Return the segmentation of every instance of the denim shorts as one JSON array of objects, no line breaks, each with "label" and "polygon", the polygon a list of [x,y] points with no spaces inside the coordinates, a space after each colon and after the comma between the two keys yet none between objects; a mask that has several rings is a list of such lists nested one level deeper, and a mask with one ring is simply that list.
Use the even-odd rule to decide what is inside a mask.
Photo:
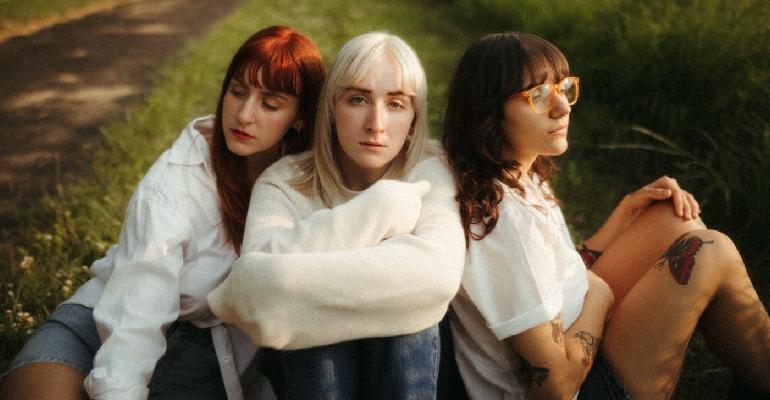
[{"label": "denim shorts", "polygon": [[[166,331],[167,351],[157,363],[149,385],[149,398],[156,400],[189,399],[208,400],[227,398],[210,330],[199,328],[186,321],[176,321]],[[9,368],[3,377],[16,369],[31,363],[51,362],[69,366],[85,374],[89,373],[93,367],[93,359],[101,344],[93,317],[93,309],[77,304],[63,304],[58,307],[43,324],[36,329],[11,363]]]},{"label": "denim shorts", "polygon": [[93,317],[93,310],[88,307],[76,304],[62,304],[34,331],[23,347],[10,364],[3,377],[16,369],[29,364],[47,362],[62,364],[75,369],[85,374],[89,373],[93,367],[93,359],[101,344],[98,335]]},{"label": "denim shorts", "polygon": [[621,383],[617,378],[601,353],[599,353],[596,358],[592,367],[582,385],[578,396],[578,400],[628,400],[630,397]]}]

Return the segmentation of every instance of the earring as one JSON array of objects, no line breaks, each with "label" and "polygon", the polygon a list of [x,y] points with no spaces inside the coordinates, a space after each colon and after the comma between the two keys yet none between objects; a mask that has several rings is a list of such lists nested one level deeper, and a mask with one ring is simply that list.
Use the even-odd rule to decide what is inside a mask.
[{"label": "earring", "polygon": [[303,125],[301,121],[297,121],[293,126],[293,129],[299,132],[302,128]]}]

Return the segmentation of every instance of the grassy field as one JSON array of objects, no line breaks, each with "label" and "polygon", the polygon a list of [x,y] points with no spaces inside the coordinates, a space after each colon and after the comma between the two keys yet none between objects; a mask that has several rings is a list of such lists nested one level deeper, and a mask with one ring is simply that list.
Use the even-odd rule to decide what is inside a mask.
[{"label": "grassy field", "polygon": [[[726,13],[720,1],[694,1],[648,7],[621,0],[560,2],[552,1],[470,1],[394,1],[383,5],[341,0],[290,1],[274,2],[244,1],[240,9],[213,29],[207,37],[184,48],[180,59],[162,70],[158,85],[125,120],[103,128],[107,146],[98,152],[94,165],[102,166],[66,188],[61,196],[47,198],[17,213],[0,234],[0,370],[4,367],[29,333],[58,304],[89,276],[86,267],[116,240],[127,199],[144,172],[191,117],[213,112],[221,76],[232,52],[247,35],[264,26],[278,23],[296,27],[314,39],[329,62],[340,45],[356,34],[374,30],[386,30],[404,37],[418,52],[428,72],[430,119],[434,135],[439,134],[444,93],[455,63],[466,46],[485,32],[512,29],[536,32],[563,47],[585,87],[583,100],[574,110],[571,154],[563,160],[558,188],[576,234],[585,234],[596,227],[621,195],[663,172],[673,174],[691,186],[699,197],[707,199],[707,219],[734,236],[765,239],[751,254],[755,255],[747,262],[755,279],[767,277],[767,218],[770,135],[767,118],[768,64],[767,41],[745,42],[754,34],[767,35],[767,6],[746,0]],[[696,336],[675,399],[720,399],[731,376]],[[641,126],[670,137],[681,153],[667,154],[665,145],[637,141],[646,136],[629,133],[629,126]],[[722,42],[740,49],[731,64],[746,82],[736,78],[728,82],[719,60],[732,61]],[[607,144],[656,149],[649,152],[612,148]],[[685,29],[696,13],[700,18],[696,30]],[[751,167],[741,170],[739,160],[750,156]],[[690,130],[676,128],[686,121]],[[707,79],[706,90],[697,85]],[[762,96],[753,103],[743,100]]]},{"label": "grassy field", "polygon": [[75,10],[80,10],[87,6],[91,6],[103,3],[111,3],[116,0],[27,0],[23,1],[13,0],[0,0],[0,30],[14,28],[38,21],[48,18],[53,18],[64,15]]}]

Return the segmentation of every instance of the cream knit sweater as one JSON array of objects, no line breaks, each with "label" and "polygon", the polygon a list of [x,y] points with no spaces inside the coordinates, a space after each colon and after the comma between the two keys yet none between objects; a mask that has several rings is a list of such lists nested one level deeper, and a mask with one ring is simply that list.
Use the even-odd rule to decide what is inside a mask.
[{"label": "cream knit sweater", "polygon": [[207,296],[211,309],[217,317],[244,330],[258,346],[286,349],[306,348],[362,338],[392,336],[417,332],[436,324],[442,317],[459,287],[464,259],[464,238],[455,196],[455,186],[452,174],[443,156],[433,156],[418,163],[402,181],[381,180],[343,204],[328,209],[318,197],[296,191],[289,182],[300,173],[297,163],[311,154],[303,153],[281,159],[262,174],[252,192],[241,258],[234,263],[227,279]]}]

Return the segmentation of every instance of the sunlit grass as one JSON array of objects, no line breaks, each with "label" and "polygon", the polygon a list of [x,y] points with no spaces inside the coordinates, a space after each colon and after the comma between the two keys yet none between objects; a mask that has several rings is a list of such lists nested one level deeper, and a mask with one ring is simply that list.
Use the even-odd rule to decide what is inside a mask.
[{"label": "sunlit grass", "polygon": [[[769,4],[758,1],[706,1],[640,3],[629,0],[518,0],[391,1],[386,4],[338,0],[290,1],[279,2],[244,1],[237,12],[214,27],[208,36],[186,47],[178,58],[160,71],[155,89],[122,120],[103,129],[106,145],[95,157],[93,170],[61,192],[17,213],[0,234],[0,369],[4,368],[30,330],[89,276],[85,268],[116,240],[129,195],[145,171],[192,117],[213,112],[221,76],[232,52],[249,34],[266,25],[283,24],[298,28],[317,42],[328,64],[340,46],[353,35],[373,30],[385,30],[400,35],[417,49],[429,76],[429,115],[434,136],[440,133],[444,96],[451,73],[462,51],[485,32],[521,30],[540,34],[563,48],[583,86],[582,100],[573,110],[570,153],[561,160],[562,172],[556,185],[574,232],[585,235],[597,227],[622,195],[662,173],[674,175],[701,199],[706,209],[706,221],[738,239],[739,246],[754,256],[745,260],[756,282],[768,278],[767,253],[769,232],[770,161],[768,33]],[[690,349],[677,398],[719,398],[731,376],[707,350],[699,337]],[[664,136],[680,153],[674,156],[660,151],[614,150],[599,147],[608,144],[655,145],[664,148],[654,139],[628,129],[635,125]],[[0,17],[8,2],[0,0]]]},{"label": "sunlit grass", "polygon": [[84,6],[100,3],[105,3],[112,0],[26,0],[22,1],[18,0],[0,0],[0,30],[19,26],[37,20],[50,17],[55,17],[66,13]]},{"label": "sunlit grass", "polygon": [[430,120],[435,135],[438,131],[446,82],[461,51],[476,35],[468,35],[450,23],[445,8],[399,2],[366,5],[352,1],[296,1],[280,3],[244,2],[239,10],[213,28],[205,38],[188,45],[177,59],[159,72],[154,90],[137,104],[125,119],[102,129],[106,146],[95,155],[92,169],[79,180],[62,189],[60,195],[42,199],[39,203],[17,212],[6,224],[0,235],[3,244],[0,262],[0,368],[4,368],[30,331],[90,276],[86,267],[116,241],[126,204],[134,187],[149,166],[173,140],[180,130],[193,117],[213,112],[224,69],[237,46],[250,34],[263,27],[274,24],[292,25],[307,34],[319,45],[328,63],[342,44],[354,35],[373,30],[384,30],[400,35],[413,45],[425,63],[430,82]]}]

